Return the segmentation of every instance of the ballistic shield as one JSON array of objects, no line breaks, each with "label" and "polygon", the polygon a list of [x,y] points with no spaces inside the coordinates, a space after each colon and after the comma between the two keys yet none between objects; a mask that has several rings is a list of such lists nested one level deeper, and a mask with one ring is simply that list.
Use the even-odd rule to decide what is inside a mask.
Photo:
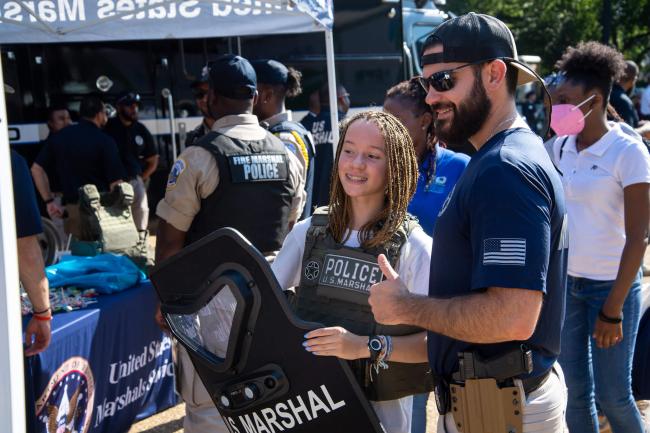
[{"label": "ballistic shield", "polygon": [[359,433],[381,433],[383,429],[346,362],[334,357],[319,357],[305,351],[302,345],[305,333],[322,325],[300,320],[292,311],[266,259],[236,229],[224,228],[188,246],[178,254],[160,263],[150,276],[161,300],[161,308],[173,334],[187,350],[195,368],[218,410],[232,433],[291,432],[330,433],[334,431],[353,431]]}]

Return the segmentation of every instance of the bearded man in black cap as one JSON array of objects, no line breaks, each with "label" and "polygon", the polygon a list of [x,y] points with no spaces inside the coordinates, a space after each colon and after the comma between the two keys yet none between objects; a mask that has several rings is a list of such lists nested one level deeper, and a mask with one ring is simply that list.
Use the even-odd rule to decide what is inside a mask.
[{"label": "bearded man in black cap", "polygon": [[[156,260],[161,261],[179,252],[182,248],[223,227],[233,227],[239,231],[270,260],[275,257],[290,227],[301,214],[304,201],[304,183],[303,170],[296,156],[274,135],[260,126],[258,118],[252,114],[257,94],[257,77],[251,64],[241,56],[224,55],[209,64],[209,85],[208,108],[215,121],[210,132],[180,154],[171,170],[164,199],[158,204],[157,211],[160,221],[157,235]],[[193,368],[187,352],[179,344],[176,369],[177,381],[186,404],[185,433],[216,433],[228,431],[205,388]],[[219,356],[224,357],[228,336],[210,335],[205,344]],[[218,296],[224,296],[224,308],[219,316],[227,328],[230,324],[227,318],[234,310],[233,299],[228,289],[223,289]],[[155,317],[160,327],[167,327],[159,310]]]},{"label": "bearded man in black cap", "polygon": [[563,375],[557,362],[565,305],[567,250],[567,222],[561,180],[539,138],[517,114],[514,96],[517,85],[540,79],[535,73],[519,62],[513,37],[504,23],[491,16],[471,13],[444,22],[426,40],[423,50],[423,85],[428,93],[426,101],[434,108],[436,134],[442,141],[459,143],[468,140],[478,150],[443,206],[434,229],[428,298],[411,295],[386,259],[380,256],[379,263],[387,279],[371,288],[370,304],[378,322],[389,324],[408,324],[428,329],[429,358],[432,371],[437,380],[436,398],[440,415],[437,432],[564,432],[567,397]]},{"label": "bearded man in black cap", "polygon": [[148,129],[138,120],[139,114],[140,95],[135,92],[124,92],[116,99],[117,116],[109,120],[105,127],[105,132],[111,136],[117,144],[122,162],[126,169],[129,183],[133,186],[134,194],[132,209],[133,219],[138,230],[142,231],[147,229],[149,216],[149,209],[146,191],[146,182],[155,171],[158,165],[159,156],[152,136]]},{"label": "bearded man in black cap", "polygon": [[314,160],[315,150],[311,133],[300,123],[292,120],[292,112],[285,107],[285,99],[295,97],[302,93],[301,81],[302,73],[275,60],[258,60],[251,62],[257,74],[259,96],[253,112],[259,119],[267,124],[270,131],[276,135],[299,159],[304,170],[306,199],[301,219],[311,215],[311,208],[314,172]]}]

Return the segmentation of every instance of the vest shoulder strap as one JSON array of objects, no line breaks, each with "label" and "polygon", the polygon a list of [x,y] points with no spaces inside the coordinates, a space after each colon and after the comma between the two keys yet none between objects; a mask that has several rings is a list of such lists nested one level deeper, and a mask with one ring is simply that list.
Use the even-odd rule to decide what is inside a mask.
[{"label": "vest shoulder strap", "polygon": [[385,247],[385,251],[388,259],[392,266],[396,266],[403,246],[407,241],[412,231],[417,227],[420,227],[417,218],[407,213],[406,217],[398,229],[387,243]]},{"label": "vest shoulder strap", "polygon": [[206,134],[197,140],[194,145],[201,147],[205,149],[212,154],[216,153],[220,153],[218,147],[214,145],[219,142],[224,142],[230,144],[233,140],[229,137],[225,135],[215,131],[211,131]]},{"label": "vest shoulder strap", "polygon": [[269,128],[269,132],[274,133],[296,131],[302,135],[306,135],[308,132],[306,128],[300,123],[294,121],[286,120],[276,124]]},{"label": "vest shoulder strap", "polygon": [[326,205],[322,207],[319,207],[315,209],[312,215],[311,220],[311,227],[317,226],[318,227],[326,227],[329,222],[329,209]]}]

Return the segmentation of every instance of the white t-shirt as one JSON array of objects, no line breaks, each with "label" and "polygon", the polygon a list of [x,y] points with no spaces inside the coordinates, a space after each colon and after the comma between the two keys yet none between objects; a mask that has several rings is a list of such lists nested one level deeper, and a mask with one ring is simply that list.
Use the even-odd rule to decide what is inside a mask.
[{"label": "white t-shirt", "polygon": [[[405,284],[411,292],[424,295],[428,294],[428,288],[432,239],[419,227],[412,231],[407,241],[402,248],[396,270]],[[311,223],[311,217],[296,224],[285,240],[281,250],[272,264],[272,268],[282,289],[287,289],[299,285],[302,261],[307,231]],[[412,395],[396,400],[377,402],[371,402],[375,411],[387,433],[410,433],[412,413]],[[349,247],[359,247],[358,232],[353,230],[351,235],[345,245]]]},{"label": "white t-shirt", "polygon": [[576,136],[568,136],[558,137],[553,144],[553,159],[563,175],[562,179],[569,222],[569,247],[568,270],[569,275],[597,280],[615,280],[626,238],[624,223],[624,200],[623,189],[629,185],[641,183],[650,183],[650,157],[647,150],[637,137],[626,133],[618,123],[610,123],[611,130],[598,141],[578,154],[576,147]]}]

